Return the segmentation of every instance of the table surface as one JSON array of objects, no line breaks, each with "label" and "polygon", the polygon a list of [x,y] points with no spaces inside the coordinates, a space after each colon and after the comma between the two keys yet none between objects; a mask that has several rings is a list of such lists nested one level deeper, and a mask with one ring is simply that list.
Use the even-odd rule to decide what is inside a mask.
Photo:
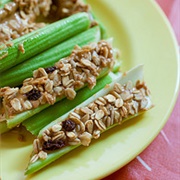
[{"label": "table surface", "polygon": [[[122,168],[110,175],[103,179],[104,180],[163,180],[180,180],[180,92],[179,94],[176,103],[172,112],[166,124],[159,134],[151,144],[138,156],[128,164]],[[156,0],[168,18],[176,36],[179,45],[180,47],[180,0]]]}]

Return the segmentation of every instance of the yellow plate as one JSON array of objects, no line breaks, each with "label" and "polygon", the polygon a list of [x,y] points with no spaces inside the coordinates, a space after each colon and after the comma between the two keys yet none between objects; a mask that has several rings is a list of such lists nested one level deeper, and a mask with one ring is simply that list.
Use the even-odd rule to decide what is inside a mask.
[{"label": "yellow plate", "polygon": [[145,79],[152,92],[155,108],[141,116],[130,121],[121,126],[114,128],[103,134],[99,140],[94,140],[90,147],[81,147],[66,155],[39,172],[29,178],[23,176],[24,170],[27,164],[31,150],[32,137],[26,136],[25,142],[21,142],[17,141],[18,135],[14,132],[8,133],[2,136],[1,147],[1,180],[20,180],[24,179],[31,180],[64,180],[75,179],[79,180],[94,179],[99,179],[113,172],[128,163],[148,146],[160,131],[166,122],[173,108],[177,96],[179,84],[179,74],[178,49],[177,44],[169,24],[163,13],[153,0],[88,0],[96,15],[104,24],[108,30],[109,35],[114,37],[115,45],[122,50],[123,64],[123,71],[139,64],[144,64]]}]

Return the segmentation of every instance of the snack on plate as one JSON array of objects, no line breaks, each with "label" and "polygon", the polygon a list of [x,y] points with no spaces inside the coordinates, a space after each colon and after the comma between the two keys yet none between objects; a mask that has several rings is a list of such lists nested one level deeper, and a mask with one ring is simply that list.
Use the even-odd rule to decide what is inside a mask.
[{"label": "snack on plate", "polygon": [[[5,45],[10,46],[9,41],[13,40],[25,35],[25,34],[29,34],[33,31],[41,28],[49,24],[49,23],[57,21],[71,16],[80,12],[83,12],[90,13],[90,9],[88,5],[79,0],[65,0],[67,1],[59,0],[44,0],[46,1],[40,0],[1,0],[0,9],[0,17],[2,32],[1,37],[0,35],[1,40],[0,45]],[[38,22],[40,18],[45,19],[40,21],[42,22]],[[8,19],[10,15],[11,17],[12,18]]]},{"label": "snack on plate", "polygon": [[50,123],[54,120],[66,113],[87,99],[92,96],[105,86],[107,84],[111,83],[113,80],[115,76],[120,76],[123,74],[118,73],[118,75],[113,74],[115,73],[110,73],[107,75],[97,80],[96,86],[92,89],[89,89],[87,86],[78,91],[76,96],[73,101],[66,98],[58,102],[54,105],[49,107],[50,108],[45,109],[39,113],[34,116],[31,117],[24,121],[23,121],[22,125],[31,133],[36,136],[39,134],[40,130]]},{"label": "snack on plate", "polygon": [[[79,13],[69,17],[50,24],[45,26],[44,27],[31,32],[14,40],[11,39],[12,46],[4,47],[1,44],[0,57],[0,71],[1,73],[10,68],[14,66],[27,60],[35,55],[36,55],[72,37],[90,28],[90,24],[91,22],[87,13]],[[4,28],[3,23],[0,28],[4,31],[6,31],[2,29]],[[4,37],[0,37],[1,40]],[[3,33],[0,35],[3,36]]]},{"label": "snack on plate", "polygon": [[53,66],[58,60],[63,58],[69,55],[73,49],[75,45],[77,45],[81,47],[90,43],[94,42],[98,42],[100,39],[100,29],[98,25],[94,27],[86,30],[54,46],[41,53],[40,53],[17,65],[1,73],[0,83],[0,87],[8,86],[12,87],[17,86],[22,84],[23,80],[33,75],[33,71],[39,68],[39,67],[43,67],[45,68],[51,66]]},{"label": "snack on plate", "polygon": [[97,43],[93,43],[85,46],[81,48],[79,46],[75,46],[74,50],[72,51],[71,55],[58,61],[54,66],[45,68],[39,68],[33,72],[33,77],[24,80],[21,87],[12,88],[8,87],[4,87],[0,89],[0,97],[2,97],[2,104],[4,108],[5,112],[5,116],[7,121],[7,127],[11,128],[21,123],[24,119],[21,118],[19,122],[15,122],[14,118],[24,112],[29,117],[35,114],[30,112],[37,109],[43,110],[40,106],[45,105],[53,105],[57,101],[65,97],[71,100],[75,98],[77,90],[83,87],[87,84],[91,90],[96,84],[96,78],[99,78],[105,75],[113,68],[114,62],[113,54],[113,50],[111,46],[107,41],[102,40]]},{"label": "snack on plate", "polygon": [[125,75],[121,77],[114,79],[114,82],[108,85],[98,92],[93,96],[88,99],[71,111],[67,113],[51,123],[41,130],[38,136],[33,143],[33,151],[28,168],[27,169],[26,174],[30,174],[35,172],[52,162],[61,156],[72,150],[80,145],[89,146],[93,138],[98,139],[101,133],[116,125],[121,124],[125,121],[146,111],[152,108],[153,106],[150,96],[149,90],[143,80],[142,65],[136,68],[131,70]]},{"label": "snack on plate", "polygon": [[101,134],[114,126],[122,124],[125,121],[137,116],[153,107],[150,92],[143,78],[143,66],[140,65],[126,72],[121,72],[121,62],[119,59],[119,51],[112,44],[112,39],[105,39],[106,30],[93,14],[89,5],[79,0],[1,0],[0,7],[0,113],[0,134],[4,133],[15,127],[24,126],[35,138],[31,147],[32,151],[27,169],[25,173],[27,175],[33,174],[75,148],[81,145],[86,146],[91,145],[91,140],[100,138]]}]

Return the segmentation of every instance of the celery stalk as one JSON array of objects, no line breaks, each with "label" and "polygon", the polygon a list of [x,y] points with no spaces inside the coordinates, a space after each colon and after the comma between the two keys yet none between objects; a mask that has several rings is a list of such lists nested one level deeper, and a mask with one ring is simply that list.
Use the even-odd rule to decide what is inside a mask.
[{"label": "celery stalk", "polygon": [[[10,129],[18,125],[24,121],[26,119],[38,113],[44,109],[50,106],[50,104],[45,104],[43,105],[42,105],[34,109],[28,110],[19,114],[15,115],[13,118],[7,118],[6,123],[7,121],[7,127]],[[104,76],[108,73],[109,69],[108,68],[104,68],[101,72],[99,76],[96,78],[98,79]],[[59,99],[61,98],[57,98],[57,99],[56,103],[57,102],[63,99],[64,98]]]},{"label": "celery stalk", "polygon": [[[88,99],[81,104],[76,107],[82,107],[86,106],[90,103],[96,100],[98,97],[106,95],[113,87],[116,82],[123,84],[128,82],[130,79],[134,84],[139,80],[143,80],[143,77],[142,66],[139,66],[135,68],[126,73],[126,75],[119,78],[115,79],[114,80],[108,87],[104,88],[97,93],[93,96]],[[68,146],[56,151],[49,153],[46,159],[42,160],[40,160],[40,159],[33,163],[29,163],[25,173],[27,175],[31,174],[43,168],[44,167],[57,159],[67,153],[79,146],[80,145],[75,145],[77,146]],[[61,122],[68,117],[69,113],[69,112],[54,121],[42,129],[39,134],[38,137],[42,137],[42,135],[43,131],[51,127],[58,122]],[[140,115],[138,114],[144,112],[142,111],[140,112],[123,119],[123,122],[128,120],[135,116]],[[114,124],[102,132],[104,132],[113,127],[119,124]],[[149,103],[147,109],[147,110],[151,108],[153,104]]]},{"label": "celery stalk", "polygon": [[[57,150],[48,154],[47,158],[43,160],[41,159],[40,159],[34,163],[28,165],[28,166],[25,172],[25,175],[29,175],[34,173],[38,171],[48,165],[64,155],[68,153],[74,149],[80,146],[81,145],[76,145],[72,146],[67,146],[61,149],[62,150]],[[138,116],[136,115],[129,117],[123,120],[122,123],[126,121],[131,119],[132,118]],[[110,129],[118,125],[119,124],[114,124],[116,125],[113,125],[109,127],[104,131],[102,132],[105,132]]]},{"label": "celery stalk", "polygon": [[[83,13],[78,13],[64,19],[55,22],[49,25],[32,32],[18,38],[22,42],[20,43],[15,43],[13,40],[13,44],[14,43],[12,47],[9,47],[0,51],[1,56],[2,56],[8,53],[8,55],[2,59],[1,58],[0,65],[0,72],[6,71],[8,69],[44,51],[59,43],[64,41],[69,38],[74,36],[75,35],[88,29],[90,25],[90,21],[89,17],[87,13],[81,12]],[[19,50],[19,44],[23,44],[24,50],[25,48],[25,53],[21,53]]]},{"label": "celery stalk", "polygon": [[32,74],[33,70],[37,69],[40,67],[47,67],[51,66],[60,59],[69,55],[74,47],[76,45],[83,46],[92,42],[96,42],[100,40],[100,31],[98,26],[96,26],[85,31],[53,47],[37,55],[18,65],[6,71],[2,74],[0,74],[1,75],[0,82],[0,87],[9,86],[13,87],[22,84],[23,80],[27,78],[32,76]]},{"label": "celery stalk", "polygon": [[56,160],[62,156],[66,154],[76,148],[80,146],[81,145],[78,145],[74,146],[68,146],[61,149],[61,151],[57,151],[59,150],[53,152],[53,153],[48,154],[48,157],[47,158],[43,160],[39,160],[32,164],[30,164],[26,170],[25,175],[29,175],[36,172],[44,167],[48,165],[52,162]]},{"label": "celery stalk", "polygon": [[26,128],[29,131],[34,135],[38,135],[39,131],[44,127],[54,120],[66,113],[90,97],[105,86],[107,84],[111,83],[112,81],[112,74],[99,79],[95,87],[91,90],[87,87],[83,88],[84,89],[79,90],[74,100],[72,101],[67,99],[63,99],[63,100],[37,114],[36,116],[33,116],[29,118],[22,123]]}]

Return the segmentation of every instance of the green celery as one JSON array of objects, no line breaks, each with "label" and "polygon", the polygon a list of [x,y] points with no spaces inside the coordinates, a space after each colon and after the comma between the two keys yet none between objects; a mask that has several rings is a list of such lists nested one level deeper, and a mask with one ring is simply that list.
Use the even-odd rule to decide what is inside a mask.
[{"label": "green celery", "polygon": [[[61,149],[62,150],[57,150],[52,152],[48,154],[47,158],[43,160],[41,159],[40,159],[33,163],[28,165],[28,166],[25,172],[25,175],[29,175],[34,173],[38,171],[48,165],[64,155],[68,153],[74,149],[80,146],[80,144],[78,145],[67,146]],[[122,120],[122,123],[124,123],[124,122],[129,120],[139,115],[137,115],[137,114],[135,115]],[[104,131],[101,133],[105,132],[110,129],[120,124],[115,124],[109,127]]]},{"label": "green celery", "polygon": [[[102,96],[106,95],[109,91],[111,91],[113,87],[116,82],[123,84],[128,82],[130,79],[134,84],[139,80],[143,80],[142,66],[138,66],[138,67],[133,69],[126,73],[126,76],[122,76],[116,79],[106,88],[104,88],[98,92],[93,96],[85,101],[81,104],[76,107],[82,107],[86,106],[90,103],[92,102],[99,97]],[[47,165],[54,161],[60,157],[81,145],[77,145],[75,146],[67,146],[59,150],[54,151],[48,154],[47,158],[43,160],[42,159],[38,159],[37,161],[33,163],[29,163],[25,173],[27,175],[31,174],[41,169]],[[52,122],[41,130],[38,136],[38,137],[42,137],[42,132],[50,127],[51,127],[58,122],[61,122],[68,117],[69,112]],[[134,115],[131,115],[126,118],[124,118],[122,122],[124,122],[132,118],[137,116],[143,112],[143,111],[140,112]],[[117,123],[107,128],[104,132],[117,125],[119,124]],[[152,104],[150,103],[147,108],[146,110],[150,109],[152,106]]]},{"label": "green celery", "polygon": [[[7,127],[10,129],[17,126],[18,125],[28,118],[38,113],[44,109],[45,109],[50,106],[52,105],[48,104],[45,104],[43,105],[42,105],[34,109],[28,110],[19,114],[16,115],[12,118],[7,118],[6,123],[7,121]],[[104,70],[103,68],[100,74],[97,78],[98,79],[106,75],[109,71],[109,69],[108,68],[104,68]],[[63,99],[64,97],[60,98],[57,98],[57,101],[55,102],[57,102]],[[0,133],[1,135],[1,131]]]},{"label": "green celery", "polygon": [[69,55],[76,44],[80,45],[78,46],[83,46],[92,42],[98,42],[100,39],[100,31],[98,25],[94,27],[89,29],[73,37],[66,41],[55,46],[45,51],[16,66],[0,74],[1,78],[0,79],[0,87],[9,86],[13,87],[22,84],[23,80],[27,78],[32,76],[32,74],[33,70],[37,69],[40,67],[47,67],[51,66],[60,59],[64,57]]},{"label": "green celery", "polygon": [[[19,38],[15,41],[13,41],[13,46],[11,47],[6,48],[0,51],[0,56],[2,56],[8,53],[8,55],[0,60],[0,72],[2,72],[26,60],[35,55],[40,53],[61,42],[77,34],[86,30],[90,27],[90,21],[89,17],[87,13],[81,12],[83,13],[78,13],[71,16],[58,21],[32,32]],[[20,52],[19,49],[19,44],[23,44],[24,50],[25,48],[25,53]]]},{"label": "green celery", "polygon": [[82,88],[84,89],[79,90],[74,100],[73,101],[66,99],[63,100],[35,115],[26,120],[22,123],[26,128],[29,131],[34,135],[38,135],[39,131],[48,124],[52,121],[56,119],[69,111],[90,97],[105,86],[107,84],[111,83],[112,81],[112,79],[110,75],[108,75],[98,80],[96,85],[91,91],[88,87]]}]

